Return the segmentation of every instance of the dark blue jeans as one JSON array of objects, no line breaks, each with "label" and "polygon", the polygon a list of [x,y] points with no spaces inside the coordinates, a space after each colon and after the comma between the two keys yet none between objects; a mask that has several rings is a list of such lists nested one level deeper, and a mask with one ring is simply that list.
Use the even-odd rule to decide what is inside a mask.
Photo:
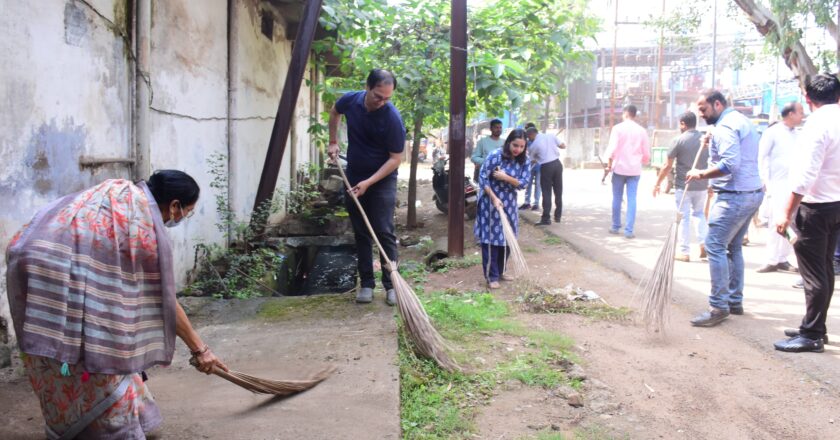
[{"label": "dark blue jeans", "polygon": [[[361,196],[359,200],[378,239],[390,260],[396,263],[398,256],[395,233],[394,214],[396,199],[396,178],[389,176],[373,185]],[[354,231],[358,262],[358,269],[361,287],[375,287],[375,275],[373,269],[373,256],[372,251],[375,244],[351,196],[345,194],[345,201],[347,209]],[[383,287],[387,290],[393,287],[384,257],[380,254],[380,260],[382,267],[382,274],[381,279]]]}]

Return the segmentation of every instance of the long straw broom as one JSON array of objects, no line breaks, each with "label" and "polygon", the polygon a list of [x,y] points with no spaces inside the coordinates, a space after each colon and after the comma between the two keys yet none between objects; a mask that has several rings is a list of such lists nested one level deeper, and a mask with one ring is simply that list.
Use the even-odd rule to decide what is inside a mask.
[{"label": "long straw broom", "polygon": [[[237,385],[249,391],[259,394],[269,394],[279,396],[286,396],[298,393],[312,388],[329,377],[334,372],[335,368],[331,366],[324,369],[314,375],[302,380],[275,380],[263,379],[240,372],[232,370],[226,371],[214,366],[212,373]],[[197,362],[194,357],[190,359],[190,365],[197,366]]]},{"label": "long straw broom", "polygon": [[380,254],[385,260],[397,299],[397,303],[399,312],[408,334],[419,354],[433,360],[442,368],[450,372],[461,371],[460,367],[449,355],[447,346],[444,340],[433,326],[425,310],[411,287],[402,277],[399,273],[396,264],[390,260],[378,239],[371,225],[363,208],[355,195],[340,163],[338,168],[349,194],[353,200],[366,225],[371,236],[379,250]]},{"label": "long straw broom", "polygon": [[[664,333],[667,320],[668,305],[671,300],[673,277],[674,261],[676,250],[678,229],[682,216],[682,207],[686,197],[685,189],[677,210],[676,218],[669,229],[666,241],[660,253],[657,261],[653,269],[642,284],[642,299],[643,321],[647,329],[660,333]],[[702,151],[707,147],[709,137],[705,137],[697,152],[691,169],[695,169]]]},{"label": "long straw broom", "polygon": [[493,205],[497,210],[499,215],[505,241],[510,252],[510,260],[512,263],[511,267],[514,275],[519,276],[525,275],[528,271],[527,263],[519,245],[516,235],[512,227],[508,217],[501,202],[495,203],[499,200],[488,184],[484,189],[490,198]]}]

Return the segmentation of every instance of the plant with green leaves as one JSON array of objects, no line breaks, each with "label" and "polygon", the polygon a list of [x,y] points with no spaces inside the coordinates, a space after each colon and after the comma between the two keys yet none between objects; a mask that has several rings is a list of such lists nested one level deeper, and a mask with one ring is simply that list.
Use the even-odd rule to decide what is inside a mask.
[{"label": "plant with green leaves", "polygon": [[[396,2],[381,0],[329,0],[324,3],[321,24],[327,28],[338,30],[338,40],[325,39],[314,46],[316,52],[329,52],[340,61],[339,71],[347,77],[330,79],[327,84],[334,90],[360,87],[367,72],[373,68],[388,68],[397,76],[399,89],[394,95],[394,103],[401,112],[413,140],[408,195],[407,227],[416,228],[416,172],[420,144],[426,129],[448,125],[450,62],[450,2],[443,0],[407,0]],[[499,0],[471,8],[469,13],[468,82],[468,113],[473,114],[499,114],[505,110],[518,108],[526,97],[533,95],[545,96],[558,91],[558,81],[571,75],[574,65],[590,56],[584,49],[585,42],[597,33],[598,22],[587,10],[584,0]]]}]

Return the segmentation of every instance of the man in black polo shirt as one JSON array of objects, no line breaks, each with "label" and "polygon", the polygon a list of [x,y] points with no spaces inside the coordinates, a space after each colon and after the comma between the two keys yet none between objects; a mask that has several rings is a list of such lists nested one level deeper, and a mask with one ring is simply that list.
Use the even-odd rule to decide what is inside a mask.
[{"label": "man in black polo shirt", "polygon": [[[387,70],[375,69],[368,75],[365,90],[347,93],[337,100],[330,112],[328,156],[335,161],[340,151],[337,135],[341,114],[347,119],[347,177],[355,194],[363,208],[378,239],[390,260],[397,263],[397,252],[394,219],[396,196],[397,172],[404,147],[406,131],[399,112],[390,101],[397,84],[395,77]],[[346,205],[354,229],[361,286],[356,298],[358,303],[368,303],[372,302],[375,283],[372,253],[373,241],[360,214],[352,200],[348,196]],[[395,292],[386,268],[384,256],[379,256],[382,263],[382,284],[386,291],[385,303],[393,306],[396,301]]]}]

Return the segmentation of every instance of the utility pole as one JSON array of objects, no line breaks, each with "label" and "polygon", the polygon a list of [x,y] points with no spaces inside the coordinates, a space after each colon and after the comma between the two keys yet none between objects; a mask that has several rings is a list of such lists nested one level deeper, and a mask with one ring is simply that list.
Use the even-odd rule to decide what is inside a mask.
[{"label": "utility pole", "polygon": [[[662,85],[662,74],[664,51],[664,27],[660,29],[660,35],[658,53],[658,70],[656,80],[653,106],[654,108],[653,115],[654,117],[653,122],[654,129],[658,128],[660,116],[660,109],[659,102],[661,97]],[[662,16],[665,16],[666,10],[666,0],[662,0]]]},{"label": "utility pole", "polygon": [[467,34],[467,7],[466,0],[451,0],[451,7],[450,56],[451,56],[449,143],[450,151],[448,229],[448,257],[464,257],[464,185],[466,113]]},{"label": "utility pole", "polygon": [[615,89],[617,57],[617,43],[618,21],[618,0],[613,0],[615,3],[614,28],[614,38],[612,54],[612,77],[611,88],[610,105],[611,103],[610,112],[610,128],[611,130],[614,124],[615,102]]},{"label": "utility pole", "polygon": [[711,87],[712,89],[716,88],[715,82],[716,76],[716,60],[717,38],[717,22],[718,14],[717,12],[718,0],[714,0],[714,6],[713,29],[713,34],[712,57],[712,66]]}]

